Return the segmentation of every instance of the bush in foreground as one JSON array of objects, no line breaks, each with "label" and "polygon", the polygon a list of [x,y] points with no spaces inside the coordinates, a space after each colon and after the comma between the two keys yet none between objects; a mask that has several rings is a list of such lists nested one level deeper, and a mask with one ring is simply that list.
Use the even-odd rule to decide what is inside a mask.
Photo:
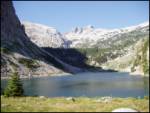
[{"label": "bush in foreground", "polygon": [[23,88],[23,87],[19,77],[18,72],[16,72],[12,74],[11,78],[8,82],[8,84],[4,92],[4,96],[6,97],[17,96],[23,96],[23,91],[24,93]]}]

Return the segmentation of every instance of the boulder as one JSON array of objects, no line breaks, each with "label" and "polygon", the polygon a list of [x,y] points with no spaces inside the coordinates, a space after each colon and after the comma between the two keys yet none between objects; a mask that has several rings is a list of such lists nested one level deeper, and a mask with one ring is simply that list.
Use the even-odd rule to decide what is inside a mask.
[{"label": "boulder", "polygon": [[118,108],[116,109],[115,109],[111,112],[139,112],[135,110],[130,108]]},{"label": "boulder", "polygon": [[39,96],[40,99],[46,98],[43,96]]},{"label": "boulder", "polygon": [[71,101],[75,102],[75,98],[71,97],[67,97],[69,98],[66,98],[66,100],[73,100]]},{"label": "boulder", "polygon": [[107,96],[105,97],[101,97],[100,99],[96,100],[96,102],[100,102],[107,103],[112,101],[112,97]]}]

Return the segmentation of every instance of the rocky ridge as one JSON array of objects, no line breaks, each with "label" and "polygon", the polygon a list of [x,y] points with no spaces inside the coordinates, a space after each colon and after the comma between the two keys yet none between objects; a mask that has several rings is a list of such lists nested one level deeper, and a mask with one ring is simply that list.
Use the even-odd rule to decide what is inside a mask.
[{"label": "rocky ridge", "polygon": [[134,26],[118,29],[110,29],[94,28],[93,26],[89,25],[85,27],[81,28],[77,27],[73,30],[70,32],[65,33],[64,35],[67,39],[71,41],[73,43],[69,46],[77,48],[86,47],[84,48],[89,47],[96,47],[94,46],[103,47],[99,45],[98,46],[98,42],[102,42],[106,41],[104,42],[111,40],[116,38],[114,37],[119,37],[123,35],[131,32],[136,31],[146,32],[149,27],[149,22],[147,22]]}]

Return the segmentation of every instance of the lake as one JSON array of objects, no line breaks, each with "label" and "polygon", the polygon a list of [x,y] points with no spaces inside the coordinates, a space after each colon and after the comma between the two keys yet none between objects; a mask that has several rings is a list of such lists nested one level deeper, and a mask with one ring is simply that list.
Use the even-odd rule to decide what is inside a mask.
[{"label": "lake", "polygon": [[[69,76],[64,76],[46,77],[27,79],[22,79],[23,85],[25,92],[26,96],[27,95],[33,96],[34,95],[52,97],[58,97],[62,96],[64,97],[71,96],[76,97],[80,96],[95,97],[103,96],[122,97],[140,97],[142,98],[149,95],[149,77],[145,77],[129,75],[128,73],[108,72],[85,72],[87,73],[82,73]],[[1,80],[1,87],[3,90],[7,83],[7,80]]]}]

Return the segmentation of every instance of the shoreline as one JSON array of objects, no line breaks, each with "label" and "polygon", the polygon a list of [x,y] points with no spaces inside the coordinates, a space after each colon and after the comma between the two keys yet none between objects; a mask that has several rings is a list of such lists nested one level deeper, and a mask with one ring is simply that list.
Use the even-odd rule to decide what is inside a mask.
[{"label": "shoreline", "polygon": [[[20,76],[20,79],[26,79],[39,78],[46,77],[50,77],[63,76],[71,76],[73,74],[69,73],[64,72],[60,73],[56,73],[47,75],[32,75],[32,77],[24,76]],[[8,79],[11,77],[1,77],[1,80]]]},{"label": "shoreline", "polygon": [[[61,72],[63,73],[55,73],[47,75],[32,75],[32,77],[24,76],[20,76],[20,79],[29,79],[36,78],[49,77],[53,77],[66,76],[73,76],[73,74],[65,72]],[[149,77],[149,75],[139,74],[141,73],[135,73],[122,71],[118,71],[118,73],[127,73],[131,76],[136,76],[145,77]],[[92,73],[96,72],[94,73],[100,72],[102,71],[93,71],[95,72],[91,71],[87,71],[85,72],[78,72],[81,73],[92,72]],[[8,79],[11,77],[1,77],[1,80]],[[111,73],[113,72],[108,71],[107,72]],[[105,72],[107,71],[103,71]],[[77,74],[77,73],[76,72],[76,74]]]}]

